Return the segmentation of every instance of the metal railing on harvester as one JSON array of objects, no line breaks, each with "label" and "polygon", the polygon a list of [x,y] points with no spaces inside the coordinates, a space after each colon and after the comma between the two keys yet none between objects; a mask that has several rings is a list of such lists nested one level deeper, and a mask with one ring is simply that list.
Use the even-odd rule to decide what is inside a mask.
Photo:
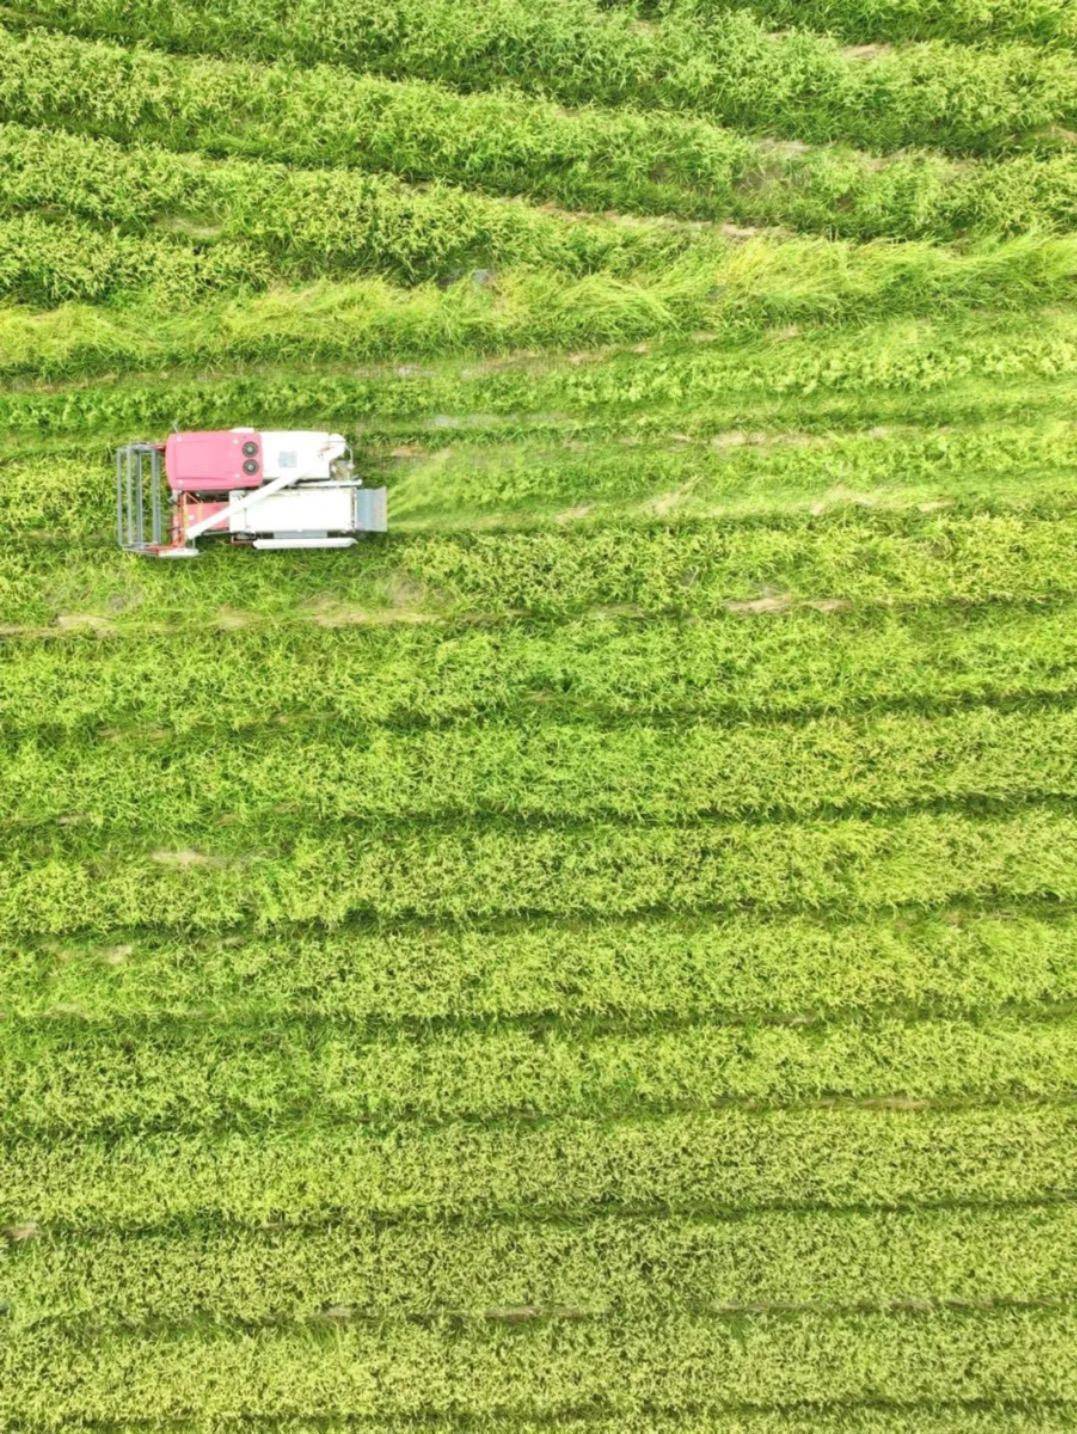
[{"label": "metal railing on harvester", "polygon": [[146,443],[130,443],[116,452],[117,534],[120,547],[129,552],[140,553],[152,552],[168,540],[166,521],[170,528],[171,518],[165,504],[162,453],[157,445]]}]

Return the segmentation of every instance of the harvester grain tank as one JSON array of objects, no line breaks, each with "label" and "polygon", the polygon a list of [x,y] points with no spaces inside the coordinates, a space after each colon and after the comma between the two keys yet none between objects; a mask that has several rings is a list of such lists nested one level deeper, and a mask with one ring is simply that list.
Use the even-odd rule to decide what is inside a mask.
[{"label": "harvester grain tank", "polygon": [[218,537],[259,550],[351,547],[362,533],[387,531],[386,488],[367,488],[356,474],[345,437],[330,432],[236,428],[228,430],[175,432],[163,443],[129,443],[116,452],[117,525],[119,545],[126,551],[165,559],[199,556],[198,539]]}]

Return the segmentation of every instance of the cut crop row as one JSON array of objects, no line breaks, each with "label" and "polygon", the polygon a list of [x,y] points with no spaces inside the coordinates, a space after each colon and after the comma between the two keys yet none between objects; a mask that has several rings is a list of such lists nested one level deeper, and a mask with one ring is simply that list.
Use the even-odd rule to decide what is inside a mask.
[{"label": "cut crop row", "polygon": [[[106,641],[77,633],[10,644],[0,695],[0,718],[7,733],[85,733],[93,740],[114,739],[125,725],[146,731],[211,736],[274,723],[421,724],[534,714],[623,719],[668,715],[730,720],[847,712],[879,707],[931,710],[975,702],[1077,695],[1077,608],[1066,604],[1052,607],[1006,607],[820,613],[804,609],[758,618],[729,615],[715,622],[633,621],[611,615],[553,626],[481,628],[322,626],[189,631],[179,643],[157,634]],[[136,568],[123,591],[142,575]]]},{"label": "cut crop row", "polygon": [[0,552],[0,622],[27,626],[49,624],[68,611],[96,614],[110,629],[138,628],[168,620],[185,626],[214,621],[225,604],[287,622],[359,610],[387,622],[450,618],[567,617],[605,606],[637,613],[711,617],[730,611],[768,613],[802,602],[898,604],[1056,599],[1077,594],[1077,513],[1042,518],[1018,513],[971,515],[840,511],[765,524],[582,528],[527,532],[398,536],[320,557],[315,586],[308,554],[282,554],[273,563],[223,546],[177,573],[175,564],[149,564],[99,544],[78,554],[60,543],[24,542]]},{"label": "cut crop row", "polygon": [[1023,1014],[967,1020],[873,1018],[813,1026],[779,1025],[737,1026],[649,1021],[645,1030],[624,1032],[584,1020],[561,1023],[384,1034],[375,1037],[342,1023],[275,1018],[271,1023],[235,1026],[206,1019],[158,1021],[132,1031],[70,1019],[7,1029],[0,1057],[0,1130],[6,1138],[117,1131],[245,1128],[307,1118],[347,1122],[618,1115],[643,1110],[706,1110],[727,1101],[786,1103],[820,1100],[1002,1100],[1010,1098],[1065,1098],[1077,1084],[1077,1014],[1032,1020]]},{"label": "cut crop row", "polygon": [[409,180],[449,180],[491,193],[518,194],[575,208],[661,213],[750,224],[781,224],[853,237],[946,238],[969,232],[1002,233],[1073,225],[1077,200],[1077,170],[1068,156],[1015,156],[971,167],[930,151],[897,154],[885,162],[847,147],[788,145],[749,137],[685,116],[588,106],[573,114],[555,103],[503,90],[470,94],[419,80],[398,81],[324,65],[313,68],[280,62],[263,65],[149,51],[38,30],[19,36],[0,29],[0,116],[25,123],[61,125],[125,142],[153,140],[173,149],[396,173]]},{"label": "cut crop row", "polygon": [[650,911],[750,907],[763,911],[829,908],[853,914],[903,904],[928,907],[957,900],[1076,899],[1077,877],[1072,860],[1077,818],[1064,809],[1030,807],[1006,818],[918,813],[892,820],[849,818],[814,824],[635,827],[608,823],[535,830],[501,827],[327,832],[296,823],[286,849],[267,842],[257,828],[220,825],[195,848],[149,850],[142,844],[117,842],[106,848],[74,827],[8,838],[0,867],[0,934],[6,939],[70,932],[107,933],[119,928],[152,926],[189,931],[308,922],[331,927],[352,918],[465,920],[518,915],[618,916]]},{"label": "cut crop row", "polygon": [[[446,435],[416,448],[366,440],[356,454],[367,484],[387,478],[391,486],[393,531],[562,526],[723,518],[730,521],[845,508],[935,506],[982,513],[1018,510],[1043,516],[1064,512],[1073,502],[1077,464],[1077,423],[1041,415],[1036,423],[973,425],[940,433],[914,428],[808,435],[797,432],[733,432],[709,441],[669,435],[664,443],[573,439],[559,444],[508,440],[494,447]],[[61,452],[26,455],[0,462],[0,521],[11,534],[76,539],[110,535],[111,515],[102,509],[103,471],[112,454],[98,441]]]},{"label": "cut crop row", "polygon": [[[985,378],[996,388],[1015,378],[1063,379],[1077,371],[1077,320],[1068,311],[1031,309],[1017,316],[967,311],[979,306],[974,287],[963,289],[960,317],[939,317],[927,306],[918,320],[884,316],[882,295],[875,289],[872,321],[862,327],[833,330],[802,328],[750,335],[721,330],[717,342],[660,346],[641,353],[596,354],[545,363],[512,362],[475,368],[465,364],[446,364],[394,384],[376,379],[370,384],[367,412],[401,417],[419,407],[450,412],[462,400],[466,410],[503,414],[562,408],[578,413],[613,407],[642,413],[667,404],[682,410],[703,402],[719,404],[732,393],[797,394],[807,399],[822,390],[849,392],[915,389],[919,397],[964,379]],[[1040,278],[1059,298],[1072,296],[1077,270],[1077,238],[1071,241],[1010,240],[996,252],[1001,274],[1021,270],[1018,254],[1041,257]],[[950,255],[948,251],[919,246],[865,246],[854,251],[864,280],[878,262],[880,275],[917,254]],[[792,240],[777,246],[788,257],[810,241]],[[1034,298],[1031,290],[1011,295],[1014,307]],[[752,264],[748,247],[732,251]],[[1034,263],[1021,275],[1021,285],[1033,276]],[[981,255],[988,268],[987,250],[971,249],[969,255]]]},{"label": "cut crop row", "polygon": [[[589,527],[623,520],[637,525],[666,520],[834,515],[835,510],[920,507],[922,512],[1064,514],[1074,505],[1067,457],[1072,443],[1074,381],[1063,375],[1057,382],[957,379],[947,388],[899,388],[767,397],[734,392],[678,410],[669,403],[643,410],[600,408],[587,413],[421,413],[365,419],[354,411],[339,414],[367,483],[389,483],[394,532]],[[115,448],[133,436],[167,432],[167,420],[143,419],[136,410],[114,427],[35,438],[23,430],[0,436],[0,492],[15,526],[28,535],[111,539],[107,505],[100,507],[101,490],[115,481]],[[60,514],[55,488],[65,478],[95,494],[93,511]],[[589,506],[581,468],[592,454],[599,501]],[[548,502],[523,470],[530,460],[550,481]],[[498,469],[503,460],[510,508],[499,506]],[[582,501],[565,505],[558,496],[557,483],[576,488]],[[446,469],[445,508],[437,510],[439,464]],[[236,411],[258,418],[257,400],[250,395]],[[292,415],[313,423],[326,417],[317,409]],[[1040,461],[1037,453],[1054,445],[1058,462]],[[212,413],[209,422],[231,423],[234,414]],[[24,464],[33,482],[17,485]],[[828,481],[834,476],[854,479],[860,486]],[[268,419],[282,418],[283,398]],[[832,444],[836,463],[825,463]]]},{"label": "cut crop row", "polygon": [[25,1241],[7,1263],[4,1280],[9,1322],[20,1330],[37,1322],[77,1318],[97,1324],[184,1320],[201,1315],[235,1321],[312,1320],[329,1309],[339,1318],[458,1314],[480,1316],[543,1314],[654,1316],[655,1309],[724,1312],[790,1305],[832,1310],[1065,1299],[1077,1286],[1077,1209],[1057,1205],[1028,1208],[915,1212],[757,1213],[736,1220],[608,1218],[549,1224],[355,1226],[313,1230],[254,1231],[216,1228],[140,1234],[105,1233],[87,1239],[53,1236]]},{"label": "cut crop row", "polygon": [[980,912],[956,909],[845,921],[807,916],[666,917],[595,923],[561,921],[380,932],[359,927],[333,933],[298,931],[277,935],[213,938],[147,933],[92,943],[26,943],[4,949],[0,963],[0,1004],[9,1015],[25,1021],[80,1018],[92,1022],[204,1017],[237,1023],[306,1016],[353,1021],[374,1031],[386,1025],[587,1016],[634,1020],[704,1018],[736,1022],[831,1019],[886,1010],[960,1016],[1012,1006],[1031,1011],[1077,1000],[1077,914],[1003,906]]},{"label": "cut crop row", "polygon": [[[810,389],[809,394],[739,395],[731,389],[723,396],[688,407],[661,406],[636,410],[598,409],[579,416],[564,412],[419,414],[399,419],[375,417],[355,424],[355,415],[344,416],[344,426],[358,434],[360,446],[408,457],[451,439],[470,445],[486,469],[495,455],[515,443],[548,447],[614,443],[631,449],[656,444],[709,446],[719,451],[789,435],[805,446],[834,437],[874,431],[874,437],[894,437],[899,431],[932,427],[943,432],[995,423],[1001,428],[1036,422],[1047,426],[1066,423],[1072,418],[1075,386],[1064,372],[1056,381],[956,378],[947,388],[917,390],[914,385],[836,391]],[[19,457],[83,447],[88,439],[72,432],[33,442],[17,431],[0,440],[0,456]],[[1049,498],[1051,474],[1039,470],[1043,501],[1056,511],[1068,502]],[[104,445],[131,433],[128,427],[94,435],[104,457],[110,456]],[[974,507],[976,501],[962,505],[956,485],[947,496],[955,499],[955,506]],[[662,518],[665,502],[646,516]],[[818,511],[844,505],[823,501]],[[844,506],[858,506],[846,494]],[[1014,507],[1011,492],[1004,506]]]},{"label": "cut crop row", "polygon": [[[636,443],[574,440],[559,446],[529,442],[499,444],[495,449],[432,434],[420,451],[395,460],[389,474],[393,492],[393,522],[396,529],[530,525],[654,518],[735,518],[808,508],[814,513],[842,505],[903,506],[933,502],[985,512],[993,505],[1037,507],[1072,495],[1077,474],[1077,425],[1043,415],[1024,425],[989,424],[934,430],[875,428],[854,433],[735,432],[691,443],[670,434],[664,442]],[[13,530],[56,523],[51,486],[78,494],[87,483],[88,463],[53,465],[59,477],[50,477],[48,461],[35,462],[33,482],[27,484],[17,466],[0,469],[0,509]],[[26,507],[27,519],[15,509],[16,496]]]},{"label": "cut crop row", "polygon": [[1077,1317],[1070,1310],[1007,1310],[1003,1311],[841,1315],[755,1315],[737,1319],[656,1313],[645,1319],[538,1321],[519,1329],[497,1321],[445,1326],[398,1322],[316,1330],[272,1327],[249,1330],[204,1324],[100,1334],[78,1328],[47,1327],[0,1343],[0,1417],[13,1424],[49,1427],[132,1418],[166,1420],[198,1409],[201,1419],[224,1415],[276,1416],[282,1409],[383,1419],[388,1416],[543,1414],[553,1423],[581,1407],[633,1419],[637,1412],[688,1407],[735,1412],[741,1405],[818,1405],[914,1401],[1077,1400],[1077,1375],[1070,1357],[1077,1334]]},{"label": "cut crop row", "polygon": [[713,727],[701,725],[607,727],[551,722],[470,726],[415,733],[379,730],[316,733],[304,739],[282,728],[193,749],[189,740],[97,744],[27,741],[0,755],[0,825],[19,828],[60,822],[96,832],[143,831],[162,844],[190,842],[216,825],[222,813],[285,840],[295,818],[382,825],[388,822],[504,815],[519,820],[618,818],[667,821],[704,816],[769,818],[909,808],[918,805],[1060,797],[1077,800],[1077,711],[972,709],[958,713],[822,718],[792,725]]},{"label": "cut crop row", "polygon": [[797,31],[777,35],[745,11],[728,12],[703,25],[680,13],[657,25],[640,24],[632,10],[602,10],[591,0],[552,0],[540,7],[514,0],[302,0],[283,11],[268,0],[221,0],[210,14],[195,0],[36,0],[20,21],[40,20],[73,33],[275,61],[283,55],[307,64],[326,61],[396,77],[421,77],[465,90],[511,84],[572,104],[628,105],[698,114],[734,126],[818,143],[840,138],[877,151],[919,144],[959,151],[989,152],[1040,139],[1051,124],[1071,124],[1077,107],[1077,82],[1067,56],[1014,43],[989,52],[934,42],[864,56],[846,54],[834,39]]},{"label": "cut crop row", "polygon": [[889,1108],[845,1106],[750,1110],[739,1107],[640,1120],[535,1120],[400,1127],[390,1135],[375,1127],[278,1126],[251,1134],[166,1131],[160,1134],[10,1143],[0,1150],[0,1208],[6,1220],[94,1230],[208,1221],[252,1225],[366,1222],[370,1216],[534,1220],[608,1214],[822,1208],[910,1208],[935,1205],[1017,1204],[1072,1197],[1076,1122],[1072,1102],[947,1110],[896,1102]]}]

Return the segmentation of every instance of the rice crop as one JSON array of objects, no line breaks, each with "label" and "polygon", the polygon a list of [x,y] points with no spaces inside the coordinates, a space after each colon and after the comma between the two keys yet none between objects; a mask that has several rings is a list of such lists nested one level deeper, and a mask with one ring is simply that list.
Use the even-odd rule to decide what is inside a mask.
[{"label": "rice crop", "polygon": [[[1052,1434],[1077,1420],[1077,1115],[1077,29],[1063,0],[227,0],[13,0],[0,14],[0,1423],[20,1434],[123,1430],[566,1434]],[[235,426],[341,432],[364,482],[388,487],[389,532],[335,552],[259,552],[207,538],[197,562],[157,563],[117,548],[113,448],[130,440]]]}]

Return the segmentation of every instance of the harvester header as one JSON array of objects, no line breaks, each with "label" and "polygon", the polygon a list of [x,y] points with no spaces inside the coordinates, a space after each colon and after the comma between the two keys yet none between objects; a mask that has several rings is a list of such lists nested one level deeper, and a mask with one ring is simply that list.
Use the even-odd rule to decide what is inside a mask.
[{"label": "harvester header", "polygon": [[228,430],[175,432],[163,443],[129,443],[116,452],[117,524],[119,546],[129,552],[164,558],[199,556],[198,538],[220,537],[261,550],[305,548],[340,548],[352,546],[361,534],[387,531],[386,488],[366,488],[356,473],[345,437],[329,432],[236,428]]}]

